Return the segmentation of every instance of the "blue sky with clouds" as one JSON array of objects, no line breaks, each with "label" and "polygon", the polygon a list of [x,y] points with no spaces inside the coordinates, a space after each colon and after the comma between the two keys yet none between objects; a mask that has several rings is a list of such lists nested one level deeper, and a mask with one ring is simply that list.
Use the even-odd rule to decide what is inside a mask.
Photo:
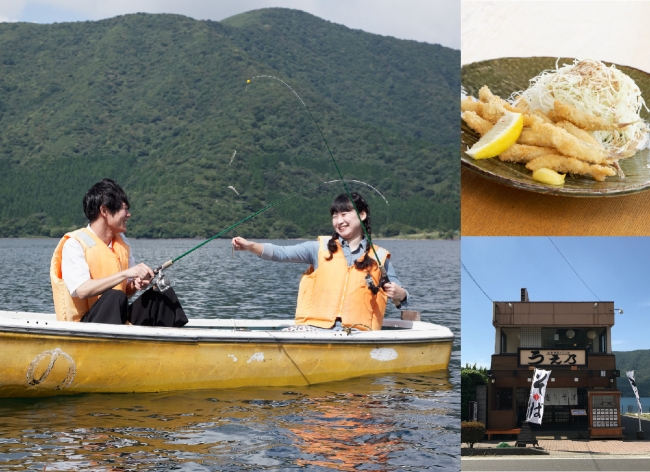
[{"label": "blue sky with clouds", "polygon": [[400,38],[438,44],[455,49],[460,49],[460,0],[248,0],[115,0],[107,1],[85,0],[0,0],[0,21],[17,21],[43,23],[98,20],[135,12],[181,14],[197,19],[208,19],[218,21],[240,13],[260,8],[281,7],[303,10],[324,19],[368,32]]},{"label": "blue sky with clouds", "polygon": [[[461,270],[462,362],[489,366],[491,355],[494,351],[494,329],[491,323],[492,301],[520,301],[520,288],[527,288],[530,301],[613,301],[616,308],[623,308],[624,313],[616,316],[612,334],[612,347],[616,352],[650,348],[649,326],[650,322],[650,238],[624,237],[617,238],[601,237],[552,237],[552,241],[545,237],[463,237],[461,243],[461,257],[464,265],[489,298],[478,287],[465,270]],[[564,256],[554,247],[553,242]]]}]

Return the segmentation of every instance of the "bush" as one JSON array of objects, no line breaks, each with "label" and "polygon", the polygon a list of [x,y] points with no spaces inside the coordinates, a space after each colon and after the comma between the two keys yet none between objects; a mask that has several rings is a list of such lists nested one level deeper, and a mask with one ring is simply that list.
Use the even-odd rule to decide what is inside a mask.
[{"label": "bush", "polygon": [[461,442],[468,443],[471,449],[475,443],[480,442],[483,438],[485,434],[486,429],[484,424],[479,422],[461,422]]},{"label": "bush", "polygon": [[510,448],[513,446],[511,446],[506,442],[502,442],[496,447],[499,448]]},{"label": "bush", "polygon": [[461,370],[461,420],[466,421],[470,419],[468,416],[468,409],[469,401],[476,401],[476,385],[486,385],[488,378],[486,369],[477,367],[476,364],[472,365],[466,364]]}]

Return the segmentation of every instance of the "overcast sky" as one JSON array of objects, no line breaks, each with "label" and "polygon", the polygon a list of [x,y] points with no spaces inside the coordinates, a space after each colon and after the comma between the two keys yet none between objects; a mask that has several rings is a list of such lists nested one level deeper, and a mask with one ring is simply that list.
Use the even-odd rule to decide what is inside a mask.
[{"label": "overcast sky", "polygon": [[108,1],[86,0],[0,0],[0,21],[14,21],[44,23],[98,20],[136,12],[181,14],[196,19],[208,19],[218,21],[240,13],[260,8],[283,7],[302,10],[327,20],[372,33],[437,44],[460,50],[460,0],[112,0]]},{"label": "overcast sky", "polygon": [[520,301],[520,288],[527,288],[530,301],[613,301],[616,308],[623,308],[624,314],[615,314],[615,324],[612,330],[612,350],[619,351],[649,349],[648,326],[650,307],[650,292],[647,287],[650,276],[650,237],[553,237],[552,242],[546,237],[463,237],[461,241],[461,255],[463,263],[476,282],[465,271],[461,270],[461,303],[462,363],[477,364],[488,367],[495,348],[495,329],[492,325],[492,301]]}]

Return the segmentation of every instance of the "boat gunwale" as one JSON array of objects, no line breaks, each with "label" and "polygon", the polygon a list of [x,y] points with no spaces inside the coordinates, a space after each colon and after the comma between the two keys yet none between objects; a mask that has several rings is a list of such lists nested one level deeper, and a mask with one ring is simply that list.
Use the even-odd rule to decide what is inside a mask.
[{"label": "boat gunwale", "polygon": [[[209,319],[193,320],[184,328],[120,325],[85,324],[56,320],[51,314],[0,311],[0,334],[8,333],[31,334],[41,336],[64,337],[95,339],[111,339],[123,341],[169,342],[183,344],[214,343],[305,344],[392,344],[439,343],[453,342],[455,337],[449,328],[431,323],[389,319],[384,320],[384,327],[404,329],[373,331],[361,331],[348,333],[344,331],[320,331],[316,332],[294,331],[278,331],[277,328],[294,326],[294,320],[259,320]],[[267,326],[276,329],[271,330],[259,329]],[[70,329],[70,323],[74,324],[74,329]],[[45,327],[38,322],[45,322]]]}]

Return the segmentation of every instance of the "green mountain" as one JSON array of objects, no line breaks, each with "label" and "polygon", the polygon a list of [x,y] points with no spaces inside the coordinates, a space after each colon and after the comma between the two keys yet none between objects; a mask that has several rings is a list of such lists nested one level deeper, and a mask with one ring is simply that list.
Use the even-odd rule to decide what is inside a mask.
[{"label": "green mountain", "polygon": [[[220,22],[200,21],[176,15],[134,14],[101,21],[45,25],[18,23],[0,23],[0,238],[33,235],[57,236],[86,222],[80,205],[85,191],[100,178],[109,177],[121,183],[129,196],[132,214],[128,235],[132,237],[205,237],[218,232],[264,206],[301,188],[339,178],[319,133],[299,98],[283,82],[263,76],[277,77],[297,91],[321,129],[344,177],[369,183],[387,198],[389,205],[368,187],[350,182],[350,189],[362,192],[372,205],[374,234],[396,235],[402,232],[436,231],[449,233],[459,228],[458,101],[460,52],[441,46],[375,35],[337,25],[300,11],[274,8],[245,13]],[[295,237],[330,233],[328,209],[331,198],[344,190],[339,182],[303,193],[250,220],[239,232],[248,237]]]},{"label": "green mountain", "polygon": [[637,350],[633,351],[628,351],[612,352],[616,357],[616,361],[617,369],[620,370],[621,376],[617,381],[617,386],[624,396],[634,396],[631,386],[626,376],[626,371],[634,371],[639,395],[645,397],[650,397],[650,350]]}]

